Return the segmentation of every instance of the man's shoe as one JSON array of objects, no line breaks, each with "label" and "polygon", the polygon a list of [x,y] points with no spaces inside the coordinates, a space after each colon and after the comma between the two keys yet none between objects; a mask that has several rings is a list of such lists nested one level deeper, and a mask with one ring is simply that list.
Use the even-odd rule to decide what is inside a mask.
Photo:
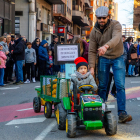
[{"label": "man's shoe", "polygon": [[133,77],[130,75],[128,75],[128,77]]},{"label": "man's shoe", "polygon": [[9,82],[8,81],[4,81],[4,84],[8,84]]},{"label": "man's shoe", "polygon": [[121,123],[125,123],[131,121],[132,121],[132,116],[127,114],[124,112],[122,112],[119,116],[119,121],[117,122]]},{"label": "man's shoe", "polygon": [[30,80],[28,79],[23,83],[27,84],[30,83]]},{"label": "man's shoe", "polygon": [[134,75],[137,77],[140,75],[138,74]]},{"label": "man's shoe", "polygon": [[12,84],[17,84],[19,82],[15,82]]},{"label": "man's shoe", "polygon": [[37,82],[36,81],[35,78],[32,78],[33,83]]},{"label": "man's shoe", "polygon": [[15,84],[19,85],[24,83],[21,81]]}]

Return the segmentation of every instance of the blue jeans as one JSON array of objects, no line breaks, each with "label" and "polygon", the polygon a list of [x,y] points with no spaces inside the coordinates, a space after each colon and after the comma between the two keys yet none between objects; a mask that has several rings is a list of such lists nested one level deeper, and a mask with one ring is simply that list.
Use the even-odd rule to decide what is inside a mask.
[{"label": "blue jeans", "polygon": [[16,77],[16,82],[18,82],[22,81],[23,83],[23,60],[19,60],[21,61],[16,61],[15,63]]},{"label": "blue jeans", "polygon": [[138,68],[140,67],[136,66],[134,69],[135,73],[135,75],[138,74]]},{"label": "blue jeans", "polygon": [[133,75],[134,71],[135,65],[129,65],[128,71],[128,75]]},{"label": "blue jeans", "polygon": [[4,81],[3,83],[4,79],[4,68],[0,68],[0,86],[3,86],[4,85]]},{"label": "blue jeans", "polygon": [[121,56],[115,59],[108,59],[103,57],[99,57],[98,66],[98,75],[99,81],[99,85],[98,89],[99,87],[98,93],[100,97],[104,99],[105,102],[106,98],[107,86],[108,85],[109,77],[110,67],[112,66],[114,76],[115,86],[116,84],[117,96],[118,113],[118,116],[121,112],[125,112],[126,101],[125,90],[125,65],[124,61],[123,56]]}]

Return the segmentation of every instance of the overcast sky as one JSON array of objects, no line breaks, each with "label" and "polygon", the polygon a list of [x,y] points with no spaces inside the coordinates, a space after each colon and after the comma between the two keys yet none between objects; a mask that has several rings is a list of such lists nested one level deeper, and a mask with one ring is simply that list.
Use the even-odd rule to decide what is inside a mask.
[{"label": "overcast sky", "polygon": [[119,20],[121,24],[126,24],[127,27],[133,27],[133,10],[134,0],[116,0],[114,1],[118,3],[118,20]]}]

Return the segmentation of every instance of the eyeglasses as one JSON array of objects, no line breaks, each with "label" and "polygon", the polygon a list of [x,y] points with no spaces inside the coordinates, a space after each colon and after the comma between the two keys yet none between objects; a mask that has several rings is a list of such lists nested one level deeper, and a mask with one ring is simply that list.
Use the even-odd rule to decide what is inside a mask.
[{"label": "eyeglasses", "polygon": [[108,17],[98,17],[99,20],[104,19],[104,20]]}]

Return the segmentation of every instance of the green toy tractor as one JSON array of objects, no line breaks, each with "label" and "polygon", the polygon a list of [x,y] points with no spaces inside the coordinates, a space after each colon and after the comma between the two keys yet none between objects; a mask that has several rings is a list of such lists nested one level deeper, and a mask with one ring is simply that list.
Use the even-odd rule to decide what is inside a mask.
[{"label": "green toy tractor", "polygon": [[76,81],[71,81],[74,83],[73,86],[73,95],[69,93],[69,97],[65,97],[60,101],[62,102],[58,104],[55,109],[55,113],[58,126],[58,129],[62,130],[66,129],[67,137],[68,137],[72,138],[76,136],[76,130],[84,126],[84,129],[87,130],[95,130],[105,128],[105,131],[107,135],[115,135],[117,131],[117,122],[116,117],[110,112],[112,111],[108,111],[106,106],[105,103],[103,103],[102,99],[97,95],[89,94],[89,91],[94,87],[90,85],[84,85],[78,88],[82,91],[82,92],[79,97],[79,99],[78,100],[77,93],[77,86],[75,82]]}]

